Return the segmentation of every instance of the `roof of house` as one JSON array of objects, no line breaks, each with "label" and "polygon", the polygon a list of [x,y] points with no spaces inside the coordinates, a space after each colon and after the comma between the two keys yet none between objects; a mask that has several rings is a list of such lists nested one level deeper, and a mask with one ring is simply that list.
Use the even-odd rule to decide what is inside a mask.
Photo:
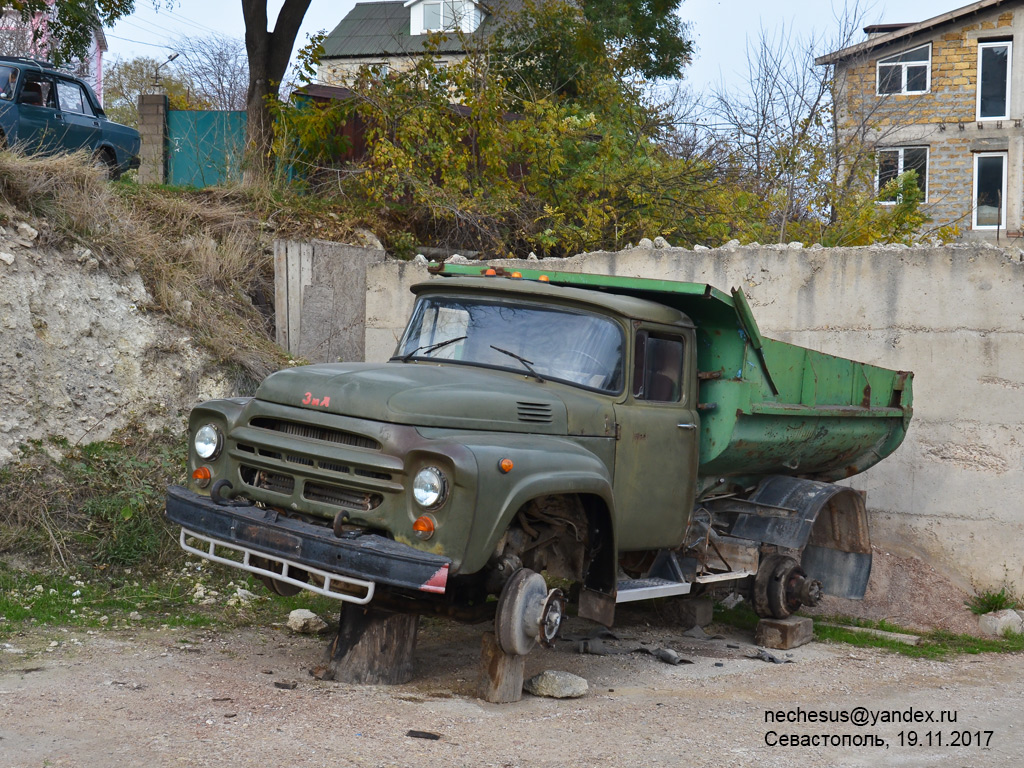
[{"label": "roof of house", "polygon": [[[322,59],[396,55],[422,52],[424,44],[434,35],[410,35],[410,11],[405,0],[384,0],[375,2],[359,2],[351,10],[325,39]],[[482,24],[472,36],[481,37],[488,35],[495,28],[497,17],[522,8],[522,0],[493,0],[485,4],[477,3],[488,12]],[[442,53],[459,53],[465,50],[464,42],[459,35],[452,33],[442,37],[438,50]]]},{"label": "roof of house", "polygon": [[[883,34],[878,34],[862,42],[816,58],[814,64],[821,65],[835,64],[840,61],[869,53],[875,49],[949,23],[957,22],[965,17],[995,8],[1012,0],[979,0],[979,1],[917,23],[902,25],[893,25],[894,29]],[[890,25],[876,25],[880,27]]]}]

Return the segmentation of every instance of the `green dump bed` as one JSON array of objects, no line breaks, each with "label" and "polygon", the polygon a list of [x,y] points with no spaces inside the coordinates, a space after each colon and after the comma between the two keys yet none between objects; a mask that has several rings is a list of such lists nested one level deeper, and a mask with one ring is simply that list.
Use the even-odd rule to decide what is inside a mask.
[{"label": "green dump bed", "polygon": [[[904,439],[912,412],[912,373],[890,370],[762,337],[742,291],[736,288],[731,295],[704,284],[524,269],[520,271],[525,280],[547,275],[550,283],[628,295],[671,306],[687,314],[697,326],[697,358],[700,381],[701,456],[699,469],[705,488],[720,476],[796,475],[822,480],[837,480],[862,472],[894,451]],[[481,266],[453,267],[445,264],[444,274],[480,274]]]}]

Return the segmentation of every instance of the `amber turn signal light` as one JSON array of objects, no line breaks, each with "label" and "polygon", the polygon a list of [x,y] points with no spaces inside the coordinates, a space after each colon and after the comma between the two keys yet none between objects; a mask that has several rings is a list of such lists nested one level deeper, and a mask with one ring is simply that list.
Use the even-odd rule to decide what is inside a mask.
[{"label": "amber turn signal light", "polygon": [[488,268],[484,273],[485,276],[494,276],[497,274],[495,269],[491,268]]},{"label": "amber turn signal light", "polygon": [[513,469],[514,465],[511,459],[505,458],[501,460],[500,459],[498,467],[501,472],[507,474]]},{"label": "amber turn signal light", "polygon": [[536,279],[541,282],[550,282],[550,280],[549,276],[545,275],[541,275]]},{"label": "amber turn signal light", "polygon": [[426,540],[432,537],[434,533],[436,524],[434,518],[429,515],[422,515],[413,522],[413,530],[416,537],[421,540]]},{"label": "amber turn signal light", "polygon": [[205,488],[210,482],[212,475],[210,469],[204,465],[194,470],[192,474],[192,477],[198,487]]}]

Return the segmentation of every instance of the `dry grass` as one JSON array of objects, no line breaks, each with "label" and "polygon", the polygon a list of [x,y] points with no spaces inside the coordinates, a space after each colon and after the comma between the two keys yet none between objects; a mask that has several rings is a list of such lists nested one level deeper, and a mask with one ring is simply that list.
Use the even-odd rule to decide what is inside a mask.
[{"label": "dry grass", "polygon": [[221,362],[239,365],[249,377],[258,380],[284,363],[284,356],[272,341],[273,256],[270,250],[272,234],[267,232],[244,195],[221,192],[184,193],[107,182],[91,167],[87,154],[31,158],[0,152],[0,221],[24,220],[27,214],[50,246],[88,248],[107,270],[124,273],[138,271],[155,301],[152,309],[166,314],[172,321],[185,328]]}]

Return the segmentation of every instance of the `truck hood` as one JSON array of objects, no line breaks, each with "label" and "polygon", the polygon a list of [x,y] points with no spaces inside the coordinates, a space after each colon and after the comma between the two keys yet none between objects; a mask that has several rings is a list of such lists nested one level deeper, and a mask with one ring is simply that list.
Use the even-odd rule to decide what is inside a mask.
[{"label": "truck hood", "polygon": [[553,382],[542,382],[516,374],[457,365],[394,362],[383,364],[322,364],[282,370],[267,377],[256,392],[257,399],[300,408],[384,422],[427,427],[569,435],[608,436],[614,432],[614,413],[609,398]]}]

